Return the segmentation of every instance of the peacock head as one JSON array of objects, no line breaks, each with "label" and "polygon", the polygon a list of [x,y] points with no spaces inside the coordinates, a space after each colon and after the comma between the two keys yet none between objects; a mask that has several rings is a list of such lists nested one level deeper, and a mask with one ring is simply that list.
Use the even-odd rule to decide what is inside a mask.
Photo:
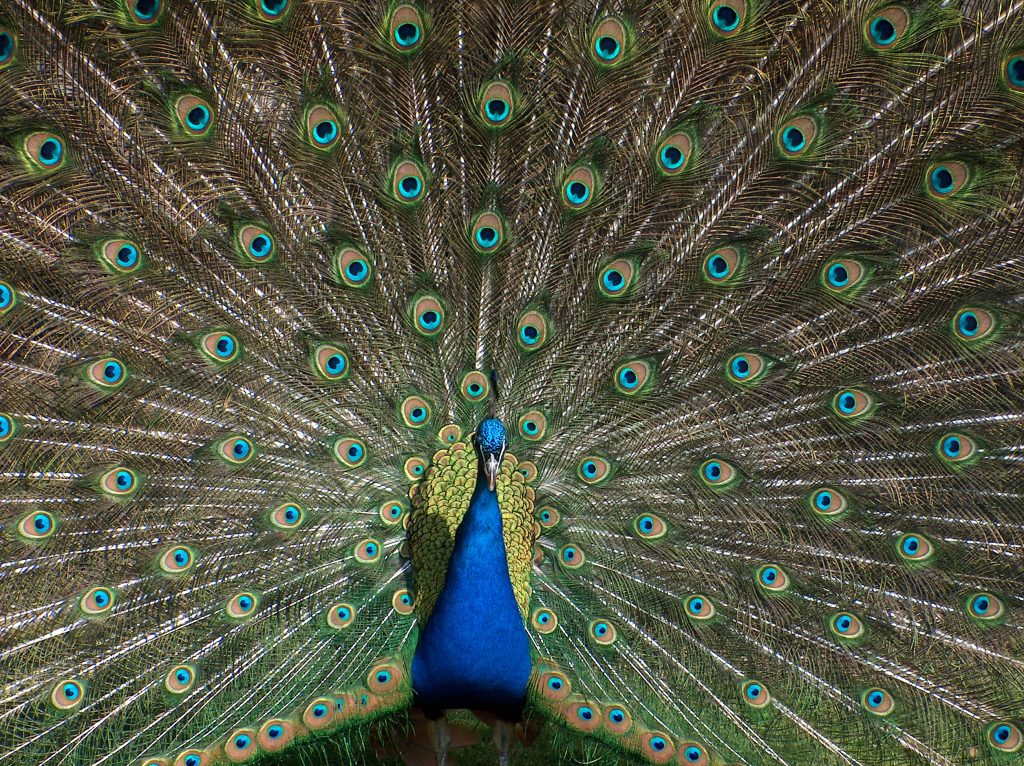
[{"label": "peacock head", "polygon": [[493,491],[496,486],[496,480],[504,454],[507,448],[507,431],[501,420],[492,417],[482,421],[476,433],[475,441],[487,476],[489,489]]}]

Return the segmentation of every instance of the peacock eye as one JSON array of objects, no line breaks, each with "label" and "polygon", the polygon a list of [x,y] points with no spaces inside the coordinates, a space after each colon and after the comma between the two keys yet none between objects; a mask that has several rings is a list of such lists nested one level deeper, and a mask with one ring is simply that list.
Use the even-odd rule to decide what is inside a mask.
[{"label": "peacock eye", "polygon": [[305,122],[307,138],[311,146],[318,150],[327,151],[333,148],[338,142],[340,135],[340,120],[330,107],[323,105],[317,105],[308,109]]},{"label": "peacock eye", "polygon": [[335,459],[343,466],[347,468],[354,468],[358,467],[364,463],[367,457],[367,452],[365,444],[362,440],[352,437],[343,437],[335,440],[332,446],[332,453]]},{"label": "peacock eye", "polygon": [[708,17],[713,32],[721,37],[732,37],[740,32],[744,24],[747,12],[747,4],[745,0],[725,0],[721,2],[712,2],[708,12]]},{"label": "peacock eye", "polygon": [[656,540],[664,537],[667,531],[667,525],[660,517],[650,513],[647,513],[635,518],[633,524],[633,532],[640,538],[646,540]]},{"label": "peacock eye", "polygon": [[17,301],[17,294],[11,285],[4,281],[0,281],[0,316],[4,315],[13,308]]},{"label": "peacock eye", "polygon": [[759,681],[753,680],[747,680],[741,686],[743,697],[745,702],[755,708],[762,708],[768,705],[770,701],[770,695],[767,688]]},{"label": "peacock eye", "polygon": [[833,517],[837,516],[847,509],[847,499],[842,493],[835,489],[831,488],[820,488],[811,493],[810,500],[810,506],[814,513],[823,517]]},{"label": "peacock eye", "polygon": [[481,401],[487,397],[489,393],[489,382],[486,376],[482,373],[478,371],[469,371],[463,378],[460,389],[464,397],[470,401],[475,402]]},{"label": "peacock eye", "polygon": [[504,81],[496,80],[487,85],[482,91],[478,100],[479,113],[487,127],[494,129],[502,128],[509,123],[514,115],[515,105],[515,98],[511,86]]},{"label": "peacock eye", "polygon": [[889,6],[869,17],[865,23],[865,39],[869,48],[878,51],[882,51],[893,48],[906,32],[910,22],[909,13],[903,8],[899,6]]},{"label": "peacock eye", "polygon": [[538,311],[532,310],[521,315],[517,323],[516,333],[519,346],[523,351],[532,352],[542,347],[546,343],[548,332],[548,323],[546,317]]},{"label": "peacock eye", "polygon": [[974,307],[968,307],[958,311],[953,319],[953,330],[958,339],[969,344],[989,337],[996,328],[996,321],[994,315],[985,309]]},{"label": "peacock eye", "polygon": [[572,210],[583,210],[592,203],[596,192],[597,178],[596,172],[590,165],[584,164],[575,166],[566,176],[562,186],[562,201]]},{"label": "peacock eye", "polygon": [[867,712],[877,716],[886,716],[893,712],[895,706],[895,702],[892,696],[888,691],[878,688],[872,688],[863,692],[861,696],[861,702],[863,707]]},{"label": "peacock eye", "polygon": [[829,623],[830,629],[835,636],[841,639],[855,639],[861,637],[864,633],[864,626],[861,620],[850,612],[838,612],[833,615]]},{"label": "peacock eye", "polygon": [[662,175],[668,177],[678,176],[688,167],[693,151],[693,140],[687,132],[677,131],[663,139],[656,149],[657,166]]},{"label": "peacock eye", "polygon": [[713,603],[707,596],[701,595],[692,595],[686,599],[685,604],[686,614],[690,617],[696,620],[701,621],[709,619],[715,615],[715,608]]},{"label": "peacock eye", "polygon": [[162,5],[161,0],[125,0],[131,19],[136,23],[142,25],[149,25],[155,23],[159,17],[162,11]]},{"label": "peacock eye", "polygon": [[374,563],[380,559],[382,551],[380,543],[376,539],[369,538],[363,540],[357,544],[354,555],[357,562],[364,564]]},{"label": "peacock eye", "polygon": [[717,458],[713,458],[704,462],[699,469],[699,475],[705,485],[714,490],[723,490],[728,488],[738,481],[739,477],[738,473],[730,463]]},{"label": "peacock eye", "polygon": [[1016,51],[1008,56],[1004,61],[1003,68],[1003,75],[1006,83],[1011,90],[1018,93],[1024,92],[1024,51]]},{"label": "peacock eye", "polygon": [[988,730],[988,741],[991,747],[999,751],[1006,752],[1016,752],[1021,749],[1024,738],[1019,728],[1014,724],[1006,722],[1000,722],[990,726]]},{"label": "peacock eye", "polygon": [[430,406],[425,399],[417,395],[413,395],[406,398],[401,405],[401,415],[404,423],[407,427],[414,428],[421,428],[429,422],[431,415],[431,410]]},{"label": "peacock eye", "polygon": [[225,611],[228,617],[235,619],[242,619],[252,616],[255,612],[258,602],[258,598],[253,594],[248,592],[244,592],[236,595],[229,599],[225,605]]},{"label": "peacock eye", "polygon": [[962,189],[969,179],[970,173],[968,166],[961,162],[951,161],[934,164],[928,168],[926,175],[929,192],[934,196],[940,198],[947,198],[953,196]]},{"label": "peacock eye", "polygon": [[725,246],[711,252],[705,259],[703,263],[703,273],[705,280],[713,284],[724,284],[733,280],[740,272],[743,260],[741,252],[738,248],[731,246]]},{"label": "peacock eye", "polygon": [[354,622],[356,614],[354,607],[346,603],[336,603],[328,608],[326,614],[326,619],[328,627],[335,630],[342,630],[348,627]]},{"label": "peacock eye", "polygon": [[363,288],[368,284],[373,272],[373,261],[366,253],[351,245],[341,245],[336,252],[334,262],[334,267],[336,278],[343,285],[354,288]]},{"label": "peacock eye", "polygon": [[180,574],[189,571],[195,565],[196,557],[193,551],[189,547],[183,546],[176,546],[169,549],[162,554],[159,561],[160,566],[163,571],[168,574]]},{"label": "peacock eye", "polygon": [[759,585],[765,590],[771,592],[779,593],[788,589],[790,582],[788,576],[782,568],[773,564],[769,564],[761,567],[757,573],[757,580]]},{"label": "peacock eye", "polygon": [[960,433],[949,433],[940,438],[937,443],[937,451],[940,459],[949,464],[964,464],[970,462],[978,455],[978,447],[976,442],[970,437]]},{"label": "peacock eye", "polygon": [[86,375],[89,381],[101,390],[111,391],[118,389],[127,380],[127,369],[122,361],[114,357],[105,357],[91,364],[86,369]]},{"label": "peacock eye", "polygon": [[400,5],[392,12],[390,20],[390,41],[393,48],[403,53],[409,53],[419,48],[423,41],[423,20],[418,9],[410,5]]},{"label": "peacock eye", "polygon": [[499,249],[503,243],[505,231],[504,223],[500,216],[494,211],[484,211],[475,216],[470,227],[471,244],[476,251],[481,254],[487,254]]},{"label": "peacock eye", "polygon": [[760,379],[768,369],[769,365],[765,357],[755,352],[741,352],[730,357],[726,365],[726,373],[729,380],[734,383],[745,385],[753,383]]},{"label": "peacock eye", "polygon": [[5,68],[14,61],[17,50],[17,37],[14,32],[4,27],[0,27],[0,69]]},{"label": "peacock eye", "polygon": [[85,689],[82,683],[73,679],[64,679],[56,683],[51,690],[50,701],[53,706],[60,711],[69,711],[79,707],[84,699]]},{"label": "peacock eye", "polygon": [[178,97],[174,103],[174,111],[181,131],[186,137],[197,138],[205,137],[211,133],[214,121],[214,114],[212,106],[208,100],[197,95],[191,94],[186,94]]},{"label": "peacock eye", "polygon": [[410,309],[415,329],[422,335],[426,337],[436,337],[443,329],[445,318],[445,309],[439,297],[431,295],[425,295],[415,300]]},{"label": "peacock eye", "polygon": [[856,293],[858,288],[862,287],[870,273],[869,269],[861,262],[855,258],[843,257],[827,262],[822,270],[821,283],[831,293],[838,295],[852,295]]},{"label": "peacock eye", "polygon": [[333,382],[344,379],[348,374],[350,365],[347,354],[337,345],[330,343],[325,343],[317,345],[311,356],[311,362],[314,372],[323,380]]},{"label": "peacock eye", "polygon": [[264,21],[280,21],[286,14],[289,8],[290,0],[253,0],[257,7],[257,12]]},{"label": "peacock eye", "polygon": [[912,533],[908,533],[901,536],[897,541],[896,547],[899,555],[905,562],[920,563],[926,562],[934,556],[935,548],[931,541],[922,535]]},{"label": "peacock eye", "polygon": [[591,54],[595,63],[602,67],[614,67],[622,62],[627,40],[627,31],[622,21],[614,17],[608,17],[597,24],[591,35]]},{"label": "peacock eye", "polygon": [[37,511],[28,514],[21,519],[17,527],[19,534],[25,539],[31,541],[38,541],[43,540],[51,536],[56,528],[56,519],[51,513],[44,511]]},{"label": "peacock eye", "polygon": [[1005,615],[1005,606],[1002,600],[997,596],[988,592],[982,592],[970,595],[966,603],[968,615],[973,619],[985,622],[990,622],[998,620]]},{"label": "peacock eye", "polygon": [[791,119],[784,123],[777,133],[777,145],[784,157],[791,158],[797,158],[807,153],[814,144],[818,134],[818,123],[811,116],[803,115]]},{"label": "peacock eye", "polygon": [[424,196],[426,187],[424,169],[414,160],[404,159],[396,162],[392,170],[391,186],[394,199],[400,204],[406,206],[413,206],[420,202]]},{"label": "peacock eye", "polygon": [[520,436],[529,441],[538,441],[544,437],[547,426],[547,421],[545,415],[537,409],[526,413],[520,417],[517,424]]},{"label": "peacock eye", "polygon": [[598,456],[587,456],[580,462],[577,473],[580,478],[587,484],[597,484],[602,482],[609,478],[611,470],[611,463],[607,460]]},{"label": "peacock eye", "polygon": [[875,407],[875,398],[871,393],[857,389],[845,389],[836,394],[833,398],[831,404],[833,411],[843,419],[852,420],[860,420],[870,415]]},{"label": "peacock eye", "polygon": [[276,253],[276,243],[274,237],[266,228],[253,224],[247,224],[240,227],[236,234],[236,242],[243,259],[253,263],[266,263],[272,260]]}]

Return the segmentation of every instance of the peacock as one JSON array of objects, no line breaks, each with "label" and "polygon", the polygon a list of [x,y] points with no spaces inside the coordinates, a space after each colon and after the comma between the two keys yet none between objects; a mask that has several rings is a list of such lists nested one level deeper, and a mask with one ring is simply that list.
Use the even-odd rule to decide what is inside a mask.
[{"label": "peacock", "polygon": [[1024,2],[1007,0],[4,0],[0,8],[0,766],[440,765],[1007,766],[1024,760]]}]

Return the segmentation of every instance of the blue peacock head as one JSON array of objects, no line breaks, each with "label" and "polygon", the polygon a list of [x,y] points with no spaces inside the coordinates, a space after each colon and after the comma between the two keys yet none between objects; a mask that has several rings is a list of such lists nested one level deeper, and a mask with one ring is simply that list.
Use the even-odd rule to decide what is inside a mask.
[{"label": "blue peacock head", "polygon": [[501,420],[492,417],[482,421],[476,433],[475,442],[487,475],[489,488],[493,491],[496,485],[496,479],[505,452],[507,448],[507,431]]}]

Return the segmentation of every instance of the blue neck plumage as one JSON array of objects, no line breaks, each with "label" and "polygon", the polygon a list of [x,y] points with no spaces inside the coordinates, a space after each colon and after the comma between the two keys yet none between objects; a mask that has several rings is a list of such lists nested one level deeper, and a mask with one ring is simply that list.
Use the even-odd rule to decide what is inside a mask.
[{"label": "blue neck plumage", "polygon": [[412,665],[413,686],[420,705],[430,714],[439,714],[443,709],[466,708],[489,710],[509,720],[515,720],[520,714],[531,669],[529,641],[510,580],[500,512],[495,491],[490,488],[485,463],[481,460],[470,506],[456,532],[455,543],[442,591],[426,626],[421,633]]}]

